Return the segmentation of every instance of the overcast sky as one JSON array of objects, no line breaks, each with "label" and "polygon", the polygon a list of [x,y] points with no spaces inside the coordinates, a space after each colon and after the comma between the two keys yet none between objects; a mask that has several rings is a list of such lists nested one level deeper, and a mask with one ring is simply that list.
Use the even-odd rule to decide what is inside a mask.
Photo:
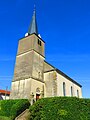
[{"label": "overcast sky", "polygon": [[37,21],[38,25],[38,30],[42,37],[42,38],[46,43],[46,60],[54,66],[62,71],[68,75],[76,81],[82,85],[83,95],[83,97],[90,98],[90,0],[38,0],[1,0],[0,3],[0,89],[5,89],[7,85],[9,90],[10,90],[11,84],[13,77],[15,61],[16,54],[17,52],[18,42],[20,38],[24,37],[25,34],[28,30],[33,12],[34,4],[36,4]]}]

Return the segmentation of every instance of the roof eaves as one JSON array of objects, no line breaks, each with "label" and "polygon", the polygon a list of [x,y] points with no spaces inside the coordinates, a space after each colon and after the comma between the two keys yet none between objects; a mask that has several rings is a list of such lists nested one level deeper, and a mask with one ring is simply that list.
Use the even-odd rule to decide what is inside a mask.
[{"label": "roof eaves", "polygon": [[81,87],[83,87],[81,85],[71,78],[64,73],[58,69],[56,69],[57,72],[72,82]]}]

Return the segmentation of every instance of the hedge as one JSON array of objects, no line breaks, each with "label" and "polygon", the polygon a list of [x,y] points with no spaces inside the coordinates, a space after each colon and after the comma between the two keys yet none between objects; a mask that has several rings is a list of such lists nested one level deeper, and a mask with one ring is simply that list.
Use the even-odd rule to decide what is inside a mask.
[{"label": "hedge", "polygon": [[0,120],[12,120],[8,117],[0,116]]},{"label": "hedge", "polygon": [[18,102],[18,100],[1,100],[0,103],[0,116],[5,116],[9,117],[10,116],[10,112],[11,108],[14,104]]},{"label": "hedge", "polygon": [[32,106],[30,106],[30,120],[90,120],[90,99],[81,99],[74,97],[55,97],[51,98],[44,98],[39,100]]},{"label": "hedge", "polygon": [[30,104],[28,100],[25,100],[23,99],[17,102],[17,103],[12,106],[10,114],[11,119],[15,119],[15,117],[22,113],[22,112],[28,108],[29,108]]},{"label": "hedge", "polygon": [[[12,120],[16,117],[26,109],[29,108],[30,104],[28,100],[26,99],[19,99],[17,100],[1,100],[0,103],[0,117],[3,117],[3,120],[5,119],[6,120]],[[6,117],[8,118],[5,118]]]}]

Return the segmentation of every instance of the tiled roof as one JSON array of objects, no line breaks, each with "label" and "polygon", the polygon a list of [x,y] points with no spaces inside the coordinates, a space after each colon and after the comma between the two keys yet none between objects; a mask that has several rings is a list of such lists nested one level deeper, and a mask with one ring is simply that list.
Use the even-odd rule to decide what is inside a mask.
[{"label": "tiled roof", "polygon": [[10,91],[2,90],[0,90],[1,95],[2,94],[6,94],[10,95]]}]

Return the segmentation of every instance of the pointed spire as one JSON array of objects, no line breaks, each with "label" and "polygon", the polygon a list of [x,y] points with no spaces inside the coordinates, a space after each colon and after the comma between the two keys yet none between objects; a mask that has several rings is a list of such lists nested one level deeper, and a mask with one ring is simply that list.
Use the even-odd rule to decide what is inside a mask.
[{"label": "pointed spire", "polygon": [[32,18],[31,23],[28,30],[28,34],[36,33],[38,36],[38,32],[36,19],[36,13],[35,4],[34,6],[34,10]]}]

